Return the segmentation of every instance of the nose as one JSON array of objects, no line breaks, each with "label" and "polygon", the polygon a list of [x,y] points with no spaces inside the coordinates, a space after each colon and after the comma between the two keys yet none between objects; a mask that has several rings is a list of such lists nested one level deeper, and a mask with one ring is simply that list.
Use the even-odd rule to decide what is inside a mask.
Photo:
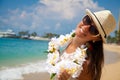
[{"label": "nose", "polygon": [[85,32],[89,32],[90,25],[84,25],[81,27]]}]

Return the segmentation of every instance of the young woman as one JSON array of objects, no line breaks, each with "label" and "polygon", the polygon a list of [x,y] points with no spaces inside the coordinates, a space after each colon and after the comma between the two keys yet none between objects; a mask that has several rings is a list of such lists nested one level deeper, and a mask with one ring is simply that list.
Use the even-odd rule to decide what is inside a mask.
[{"label": "young woman", "polygon": [[[81,47],[83,44],[85,48],[87,48],[86,52],[85,52],[87,56],[86,55],[85,60],[82,64],[82,68],[83,68],[78,76],[72,80],[100,80],[102,71],[102,67],[104,62],[103,43],[107,42],[106,41],[106,37],[114,30],[115,26],[115,20],[110,11],[109,10],[105,10],[97,12],[92,13],[88,8],[86,11],[86,16],[84,16],[82,20],[77,26],[75,30],[75,35],[72,39],[71,41],[67,46],[63,52],[62,57],[61,55],[61,60],[68,60],[63,58],[71,58],[73,56],[72,54],[76,55],[77,54],[76,49]],[[72,79],[71,76],[66,69],[64,71],[63,69],[57,77],[58,80],[65,80]]]},{"label": "young woman", "polygon": [[[68,46],[65,51],[66,51],[66,53],[70,54],[74,52],[75,51],[77,47],[79,47],[84,44],[87,45],[88,45],[87,54],[86,60],[83,65],[83,69],[81,73],[77,79],[78,80],[100,80],[101,75],[102,71],[102,67],[104,62],[103,43],[104,42],[106,42],[106,36],[110,34],[109,33],[115,28],[115,22],[114,18],[110,12],[111,11],[106,10],[93,13],[89,10],[88,9],[86,10],[87,14],[77,26],[77,27],[75,31],[75,35],[76,34],[72,41]],[[64,71],[58,76],[58,80],[65,80],[69,79],[70,75],[65,71]]]}]

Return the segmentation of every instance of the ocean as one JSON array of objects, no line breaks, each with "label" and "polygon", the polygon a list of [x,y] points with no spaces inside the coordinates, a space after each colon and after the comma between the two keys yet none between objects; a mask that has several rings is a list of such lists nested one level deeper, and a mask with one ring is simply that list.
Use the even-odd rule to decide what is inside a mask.
[{"label": "ocean", "polygon": [[18,39],[12,38],[0,38],[0,80],[14,80],[18,79],[22,80],[23,79],[22,75],[25,74],[27,74],[37,72],[44,72],[45,70],[45,61],[47,57],[47,53],[45,53],[46,49],[47,51],[48,41],[36,40]]}]

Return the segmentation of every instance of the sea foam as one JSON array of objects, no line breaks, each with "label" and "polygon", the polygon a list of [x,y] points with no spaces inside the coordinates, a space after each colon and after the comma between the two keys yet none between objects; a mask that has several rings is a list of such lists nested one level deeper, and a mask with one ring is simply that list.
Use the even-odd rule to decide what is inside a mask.
[{"label": "sea foam", "polygon": [[17,80],[15,79],[19,80],[17,79],[22,80],[23,78],[23,76],[21,75],[26,74],[38,72],[46,72],[45,67],[46,64],[45,61],[39,61],[41,62],[34,63],[30,63],[26,65],[12,68],[4,69],[5,70],[0,70],[0,80]]}]

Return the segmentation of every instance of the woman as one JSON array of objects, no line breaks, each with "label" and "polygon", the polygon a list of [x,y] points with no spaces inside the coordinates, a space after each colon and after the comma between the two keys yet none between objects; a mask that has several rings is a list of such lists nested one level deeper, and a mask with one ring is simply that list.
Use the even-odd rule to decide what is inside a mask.
[{"label": "woman", "polygon": [[[109,10],[108,12],[107,10],[106,10],[93,13],[89,10],[88,9],[86,10],[87,14],[83,19],[78,25],[75,31],[76,36],[73,39],[71,43],[66,49],[65,51],[69,54],[70,53],[74,52],[77,47],[83,44],[89,44],[89,48],[87,50],[87,55],[86,60],[83,65],[83,70],[77,79],[80,80],[100,80],[101,75],[102,71],[102,67],[104,62],[103,45],[103,42],[106,42],[106,36],[108,36],[111,31],[115,28],[115,21],[112,15]],[[65,71],[64,71],[58,76],[58,80],[65,80],[69,79],[70,75]]]},{"label": "woman", "polygon": [[[102,67],[104,62],[103,43],[107,42],[106,41],[106,37],[114,30],[115,26],[115,20],[110,11],[106,10],[101,11],[92,13],[89,9],[86,9],[86,15],[82,20],[77,26],[75,30],[75,36],[67,46],[63,52],[63,55],[60,57],[66,57],[66,55],[64,55],[64,53],[68,55],[67,56],[71,57],[72,54],[78,54],[74,52],[76,51],[76,49],[81,46],[84,45],[85,49],[87,47],[85,60],[83,64],[82,65],[83,69],[80,73],[74,80],[100,80],[101,75],[102,71]],[[66,70],[62,70],[58,76],[58,80],[66,80],[70,79],[71,75]],[[62,59],[64,60],[65,59],[61,58]]]}]

